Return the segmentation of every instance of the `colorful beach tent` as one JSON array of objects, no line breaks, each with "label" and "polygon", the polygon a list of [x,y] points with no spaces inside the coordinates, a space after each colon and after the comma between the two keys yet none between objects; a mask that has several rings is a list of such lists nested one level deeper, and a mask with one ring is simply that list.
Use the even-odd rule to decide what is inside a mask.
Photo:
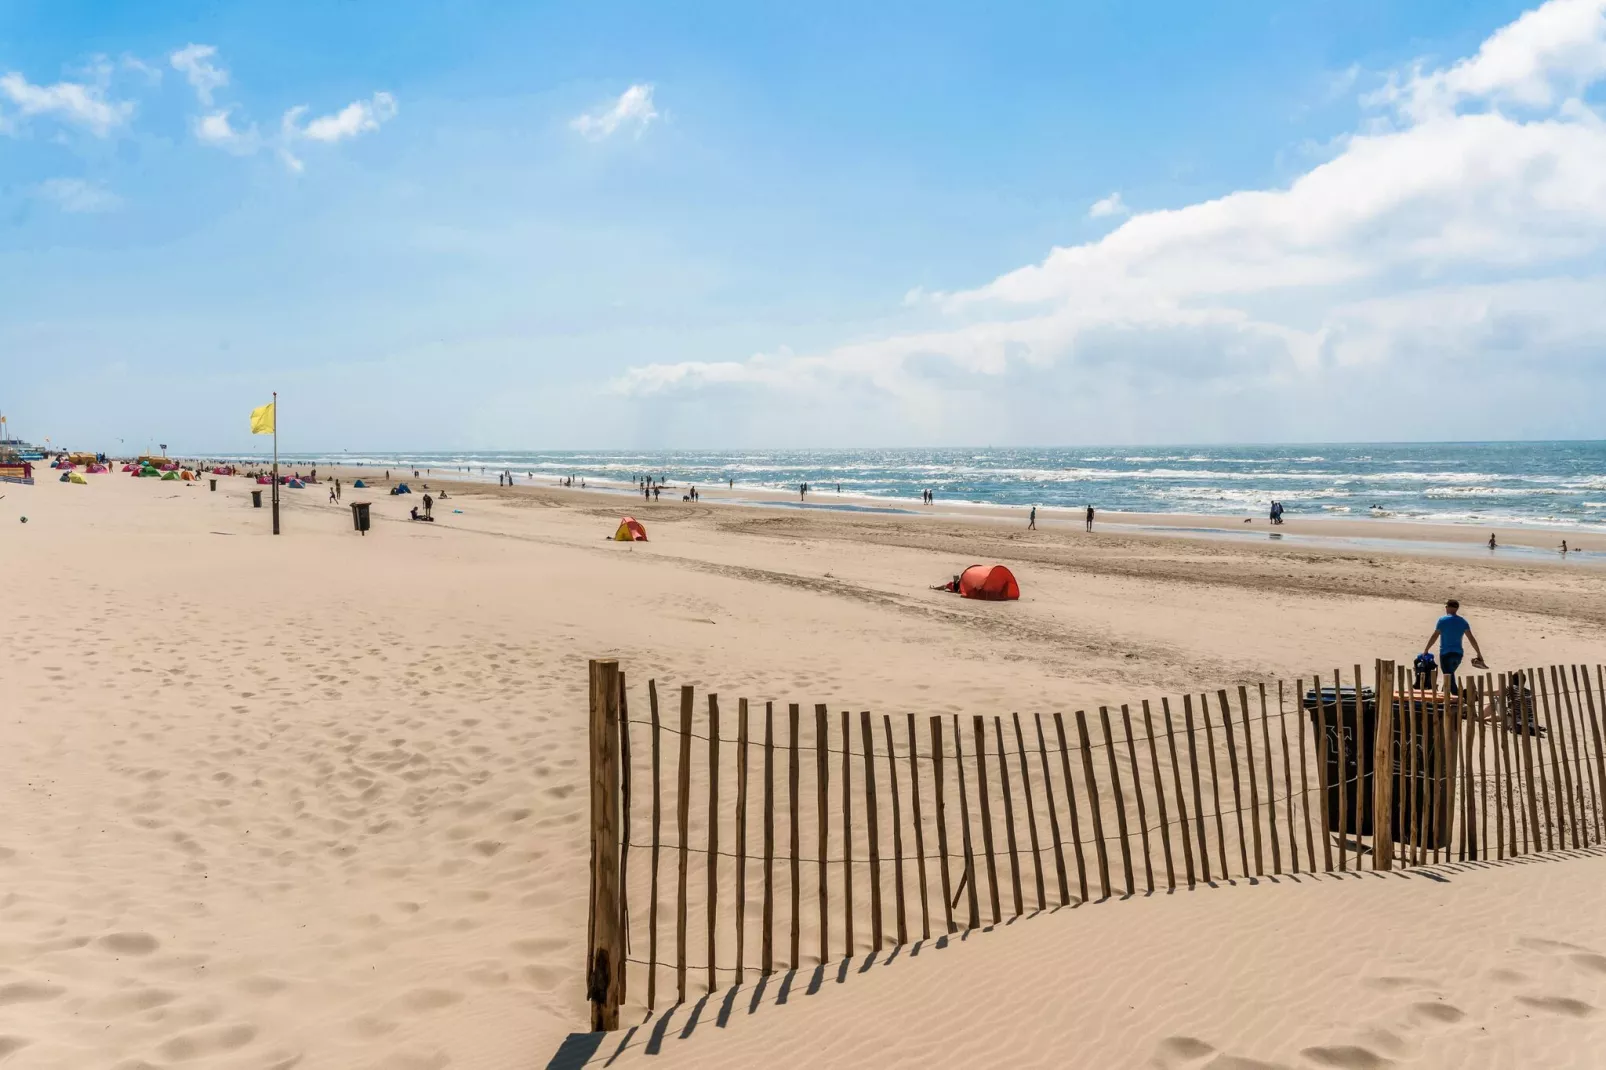
[{"label": "colorful beach tent", "polygon": [[364,489],[368,486],[366,484],[363,480],[359,479],[353,483],[354,488]]},{"label": "colorful beach tent", "polygon": [[648,541],[646,531],[641,523],[629,516],[622,518],[613,538],[614,541]]},{"label": "colorful beach tent", "polygon": [[174,471],[168,471],[161,475],[160,479],[167,480],[171,480],[175,481],[179,479],[178,473]]},{"label": "colorful beach tent", "polygon": [[76,472],[73,472],[67,477],[71,483],[78,484],[83,484],[87,485],[88,481],[84,476]]},{"label": "colorful beach tent", "polygon": [[962,597],[987,600],[1016,600],[1021,596],[1017,581],[1008,568],[1002,565],[978,565],[969,566],[960,576],[959,591]]}]

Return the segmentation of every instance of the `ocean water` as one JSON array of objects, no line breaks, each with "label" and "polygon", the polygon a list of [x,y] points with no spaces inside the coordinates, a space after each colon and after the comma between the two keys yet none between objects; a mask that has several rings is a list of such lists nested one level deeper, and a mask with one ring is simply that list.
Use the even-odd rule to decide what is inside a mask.
[{"label": "ocean water", "polygon": [[[1287,515],[1390,515],[1398,518],[1474,524],[1593,525],[1606,523],[1606,441],[1465,443],[1016,449],[760,450],[696,451],[425,451],[405,453],[280,454],[282,464],[363,464],[378,467],[456,469],[489,478],[503,468],[539,482],[571,475],[588,481],[630,483],[648,474],[678,487],[735,483],[736,487],[792,490],[805,481],[815,489],[811,501],[826,506],[836,490],[881,500],[890,506],[918,502],[922,489],[932,489],[938,501],[1108,510],[1263,517],[1274,499],[1283,502]],[[260,453],[241,460],[261,461]]]}]

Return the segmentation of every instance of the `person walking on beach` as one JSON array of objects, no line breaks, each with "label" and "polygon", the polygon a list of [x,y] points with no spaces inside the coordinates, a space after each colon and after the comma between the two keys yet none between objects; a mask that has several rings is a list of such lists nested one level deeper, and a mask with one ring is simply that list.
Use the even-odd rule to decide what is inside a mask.
[{"label": "person walking on beach", "polygon": [[425,493],[422,498],[422,502],[425,519],[432,519],[432,509],[434,502],[430,494]]},{"label": "person walking on beach", "polygon": [[1424,653],[1431,651],[1434,641],[1438,640],[1440,667],[1447,679],[1450,691],[1457,694],[1456,673],[1464,657],[1463,638],[1471,642],[1476,655],[1473,665],[1479,665],[1483,660],[1480,645],[1472,633],[1469,622],[1459,615],[1459,601],[1450,598],[1445,605],[1445,614],[1438,619],[1434,631],[1424,646]]},{"label": "person walking on beach", "polygon": [[1030,509],[1028,530],[1036,530],[1036,523],[1037,509],[1035,505]]},{"label": "person walking on beach", "polygon": [[329,502],[332,504],[338,504],[338,492],[336,487],[331,483],[329,495]]},{"label": "person walking on beach", "polygon": [[1085,530],[1089,532],[1093,530],[1095,515],[1095,509],[1090,503],[1086,508],[1085,517]]}]

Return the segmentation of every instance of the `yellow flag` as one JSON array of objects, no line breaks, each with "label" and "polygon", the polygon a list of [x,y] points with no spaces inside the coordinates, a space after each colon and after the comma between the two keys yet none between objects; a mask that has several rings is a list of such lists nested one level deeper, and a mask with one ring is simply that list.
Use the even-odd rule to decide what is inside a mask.
[{"label": "yellow flag", "polygon": [[250,420],[252,435],[275,433],[275,407],[272,403],[252,409]]}]

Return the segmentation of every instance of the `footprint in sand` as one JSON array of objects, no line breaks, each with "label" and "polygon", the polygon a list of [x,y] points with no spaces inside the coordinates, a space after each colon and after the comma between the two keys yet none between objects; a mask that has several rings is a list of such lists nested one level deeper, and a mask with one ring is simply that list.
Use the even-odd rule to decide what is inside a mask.
[{"label": "footprint in sand", "polygon": [[1577,999],[1555,996],[1542,996],[1536,997],[1518,996],[1518,1002],[1541,1011],[1574,1018],[1583,1018],[1592,1015],[1595,1010],[1591,1005]]},{"label": "footprint in sand", "polygon": [[1606,974],[1606,957],[1592,952],[1578,952],[1569,956],[1570,960],[1578,967],[1588,972]]},{"label": "footprint in sand", "polygon": [[455,990],[435,988],[422,988],[413,990],[401,997],[400,1003],[403,1008],[412,1012],[418,1012],[441,1009],[463,1000],[463,994]]},{"label": "footprint in sand", "polygon": [[0,1007],[23,1003],[43,1002],[55,999],[67,991],[62,987],[44,982],[22,981],[0,985]]},{"label": "footprint in sand", "polygon": [[1411,1004],[1410,1011],[1412,1018],[1421,1024],[1452,1025],[1465,1018],[1465,1012],[1448,1003],[1424,1001]]},{"label": "footprint in sand", "polygon": [[194,1030],[171,1038],[159,1046],[158,1051],[166,1058],[177,1061],[188,1060],[235,1050],[251,1042],[257,1034],[257,1028],[249,1024],[239,1023],[219,1027]]},{"label": "footprint in sand", "polygon": [[153,1009],[168,1004],[178,998],[178,994],[164,989],[139,988],[133,990],[104,997],[90,1003],[86,1009],[90,1017],[117,1017]]},{"label": "footprint in sand", "polygon": [[1191,1064],[1196,1064],[1215,1053],[1213,1046],[1197,1038],[1186,1036],[1171,1036],[1163,1039],[1157,1046],[1154,1064],[1162,1070],[1178,1070]]},{"label": "footprint in sand", "polygon": [[1377,1070],[1392,1065],[1392,1061],[1364,1047],[1353,1045],[1334,1045],[1305,1048],[1301,1053],[1304,1057],[1320,1066],[1341,1068],[1341,1070]]},{"label": "footprint in sand", "polygon": [[96,942],[104,948],[118,954],[145,955],[152,953],[160,946],[156,938],[145,932],[119,932],[100,937]]}]

